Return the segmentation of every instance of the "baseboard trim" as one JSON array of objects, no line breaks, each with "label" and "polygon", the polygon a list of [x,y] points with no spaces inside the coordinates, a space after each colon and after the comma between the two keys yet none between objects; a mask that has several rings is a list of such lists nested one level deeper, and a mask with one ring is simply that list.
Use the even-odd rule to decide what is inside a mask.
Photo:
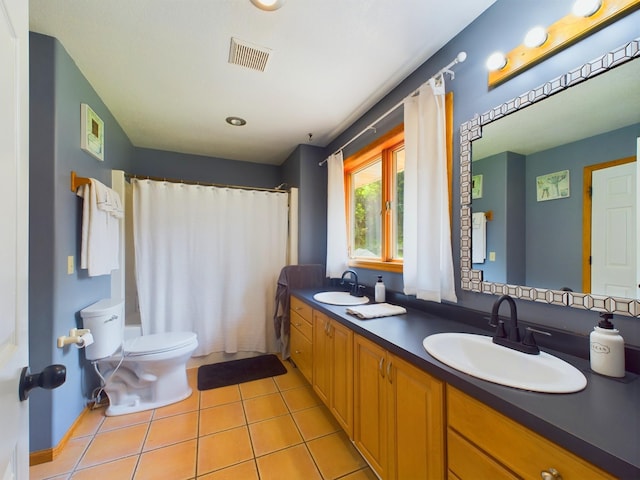
[{"label": "baseboard trim", "polygon": [[90,405],[83,409],[83,410],[57,445],[51,448],[37,451],[30,453],[29,460],[30,466],[38,465],[44,463],[50,462],[59,456],[71,438],[75,430],[84,416],[91,410],[92,406]]}]

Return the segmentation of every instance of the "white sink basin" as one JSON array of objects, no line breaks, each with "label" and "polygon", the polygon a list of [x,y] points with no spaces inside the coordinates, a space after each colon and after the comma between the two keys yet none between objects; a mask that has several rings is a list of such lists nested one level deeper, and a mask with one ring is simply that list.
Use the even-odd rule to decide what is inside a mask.
[{"label": "white sink basin", "polygon": [[423,345],[429,354],[451,367],[475,377],[494,383],[530,391],[549,393],[572,393],[584,389],[587,383],[586,378],[580,371],[568,363],[543,351],[538,355],[525,354],[493,343],[490,336],[461,333],[441,333],[428,336],[423,341]]},{"label": "white sink basin", "polygon": [[347,292],[333,291],[328,291],[315,294],[313,298],[317,301],[322,303],[334,305],[341,305],[348,306],[365,304],[369,302],[369,298],[365,296],[361,297],[356,297],[351,295]]}]

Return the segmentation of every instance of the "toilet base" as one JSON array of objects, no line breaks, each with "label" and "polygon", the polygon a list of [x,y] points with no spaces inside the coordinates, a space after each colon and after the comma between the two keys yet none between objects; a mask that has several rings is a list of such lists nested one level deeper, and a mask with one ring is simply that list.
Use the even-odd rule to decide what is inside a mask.
[{"label": "toilet base", "polygon": [[105,415],[108,416],[115,416],[129,414],[158,408],[173,404],[189,398],[193,392],[191,388],[187,392],[172,399],[165,399],[161,401],[152,402],[133,399],[130,404],[110,405],[106,408]]}]

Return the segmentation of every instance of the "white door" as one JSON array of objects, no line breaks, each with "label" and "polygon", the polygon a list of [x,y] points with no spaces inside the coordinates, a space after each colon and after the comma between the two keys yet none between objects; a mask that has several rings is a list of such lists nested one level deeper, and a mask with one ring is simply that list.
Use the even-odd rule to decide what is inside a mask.
[{"label": "white door", "polygon": [[635,298],[637,290],[637,247],[636,242],[638,210],[636,196],[637,181],[636,176],[636,161],[592,172],[592,293],[625,298]]},{"label": "white door", "polygon": [[24,0],[0,0],[0,167],[3,183],[0,193],[1,218],[0,237],[0,405],[2,432],[0,436],[0,479],[28,479],[28,401],[20,402],[18,396],[18,387],[21,371],[28,361],[28,197],[28,2]]}]

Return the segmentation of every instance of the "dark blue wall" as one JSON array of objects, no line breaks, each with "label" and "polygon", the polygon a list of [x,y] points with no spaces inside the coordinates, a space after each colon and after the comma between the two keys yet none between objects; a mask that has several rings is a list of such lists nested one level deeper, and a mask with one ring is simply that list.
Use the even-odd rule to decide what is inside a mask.
[{"label": "dark blue wall", "polygon": [[[459,177],[459,126],[476,115],[483,113],[584,63],[637,37],[640,23],[640,11],[636,11],[551,57],[499,86],[491,89],[487,86],[487,72],[484,62],[493,51],[509,51],[521,44],[525,33],[535,24],[550,25],[568,13],[573,0],[552,0],[526,1],[498,0],[495,4],[410,75],[396,88],[327,147],[327,153],[334,151],[417,88],[441,68],[449,63],[461,51],[467,51],[467,61],[455,66],[456,79],[447,81],[447,91],[454,91],[454,179]],[[524,320],[541,325],[548,325],[586,336],[598,319],[598,314],[573,309],[540,304],[518,300],[518,313]],[[458,299],[458,305],[482,311],[490,311],[495,296],[464,291],[460,290],[459,261],[460,242],[459,235],[459,184],[457,180],[453,183],[453,247]],[[617,325],[624,335],[627,344],[640,346],[640,322],[636,319],[617,316]],[[387,288],[402,292],[402,276],[384,273]],[[369,284],[373,284],[378,272],[361,270],[357,273]],[[389,129],[378,128],[376,135],[382,135]],[[369,143],[375,135],[365,134]],[[402,120],[402,108],[395,117]]]}]

